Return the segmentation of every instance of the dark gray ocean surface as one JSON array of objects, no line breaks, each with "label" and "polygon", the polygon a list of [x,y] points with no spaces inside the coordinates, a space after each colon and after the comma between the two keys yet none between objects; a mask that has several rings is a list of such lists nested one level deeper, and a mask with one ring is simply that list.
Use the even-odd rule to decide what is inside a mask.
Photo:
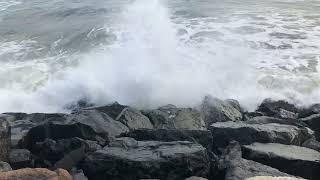
[{"label": "dark gray ocean surface", "polygon": [[237,98],[247,109],[253,109],[263,99],[268,97],[287,100],[302,105],[320,101],[320,0],[163,0],[4,0],[0,0],[0,112],[15,111],[38,112],[58,112],[67,111],[65,108],[81,99],[97,104],[104,104],[115,101],[138,107],[151,107],[171,103],[183,106],[194,106],[207,94],[222,98]]}]

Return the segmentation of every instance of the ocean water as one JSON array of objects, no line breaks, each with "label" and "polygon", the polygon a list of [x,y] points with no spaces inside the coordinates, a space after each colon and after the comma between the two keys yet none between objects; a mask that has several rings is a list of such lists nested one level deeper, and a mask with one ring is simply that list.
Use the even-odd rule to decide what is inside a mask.
[{"label": "ocean water", "polygon": [[0,112],[16,111],[31,112],[67,112],[69,107],[81,99],[97,105],[101,105],[116,101],[140,108],[155,107],[169,103],[189,107],[198,105],[204,96],[209,94],[222,99],[231,98],[237,99],[247,110],[253,110],[264,98],[285,99],[299,105],[308,105],[320,101],[320,0],[158,0],[49,0],[0,0]]}]

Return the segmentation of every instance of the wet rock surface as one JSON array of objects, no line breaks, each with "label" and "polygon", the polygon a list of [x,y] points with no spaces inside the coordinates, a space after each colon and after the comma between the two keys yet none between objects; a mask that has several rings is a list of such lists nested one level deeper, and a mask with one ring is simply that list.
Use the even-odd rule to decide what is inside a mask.
[{"label": "wet rock surface", "polygon": [[239,121],[243,118],[242,114],[242,110],[238,101],[234,100],[225,100],[225,101],[209,96],[207,96],[203,101],[200,107],[202,113],[204,117],[205,122],[208,126],[216,122],[235,121]]},{"label": "wet rock surface", "polygon": [[199,111],[196,110],[191,108],[177,108],[176,106],[172,105],[167,105],[161,107],[157,109],[149,110],[144,110],[143,113],[144,114],[149,118],[155,128],[160,129],[182,129],[201,130],[205,130],[206,126],[204,121]]},{"label": "wet rock surface", "polygon": [[89,179],[99,180],[108,179],[145,179],[149,178],[170,179],[182,179],[193,175],[197,175],[206,177],[209,172],[209,160],[206,153],[206,149],[201,145],[185,141],[164,142],[156,141],[137,141],[131,138],[119,138],[108,146],[101,150],[99,150],[87,157],[83,165],[83,169]]},{"label": "wet rock surface", "polygon": [[291,179],[303,177],[307,179],[314,179],[319,176],[319,158],[320,144],[318,140],[319,134],[317,105],[304,108],[297,108],[292,104],[282,101],[264,100],[255,112],[246,112],[236,100],[222,100],[211,97],[206,97],[200,106],[194,108],[178,107],[171,105],[163,106],[155,109],[141,110],[117,103],[99,107],[86,103],[73,109],[70,114],[54,113],[6,113],[0,115],[0,179],[7,178],[51,179],[68,180],[72,178],[76,180],[143,180],[194,180],[207,180],[284,179]]},{"label": "wet rock surface", "polygon": [[279,143],[288,144],[301,145],[305,141],[311,137],[312,137],[312,133],[308,129],[303,127],[301,128],[294,126],[274,123],[266,124],[250,124],[243,122],[234,122],[228,121],[230,122],[221,122],[213,123],[209,128],[212,133],[213,137],[213,141],[216,147],[225,147],[231,140],[235,140],[242,144],[250,144],[254,142],[271,143]]},{"label": "wet rock surface", "polygon": [[244,158],[250,159],[261,163],[275,168],[287,173],[313,180],[320,178],[320,153],[314,150],[303,147],[296,146],[271,143],[266,144],[258,143],[254,143],[250,145],[245,145],[242,149]]},{"label": "wet rock surface", "polygon": [[218,169],[218,173],[216,176],[217,179],[234,180],[242,180],[248,178],[259,176],[281,176],[287,177],[291,176],[289,175],[271,167],[264,165],[254,161],[249,160],[242,158],[241,149],[240,145],[236,142],[232,141],[224,151],[221,157]]}]

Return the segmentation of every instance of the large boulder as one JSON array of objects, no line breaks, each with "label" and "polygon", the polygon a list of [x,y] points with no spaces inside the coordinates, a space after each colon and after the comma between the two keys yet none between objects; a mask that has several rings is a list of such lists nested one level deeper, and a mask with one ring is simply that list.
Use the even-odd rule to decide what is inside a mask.
[{"label": "large boulder", "polygon": [[10,150],[11,139],[11,131],[10,126],[7,120],[3,118],[2,119],[0,115],[0,161],[7,161],[8,159],[9,154]]},{"label": "large boulder", "polygon": [[200,107],[201,112],[204,117],[205,122],[208,126],[216,122],[234,121],[238,121],[242,120],[242,110],[238,101],[234,100],[226,100],[224,101],[217,98],[214,98],[210,96],[206,96],[203,101]]},{"label": "large boulder", "polygon": [[31,160],[32,162],[31,154],[29,150],[25,149],[12,149],[9,155],[9,162],[10,164],[13,169],[17,169],[29,167],[32,167]]},{"label": "large boulder", "polygon": [[0,173],[0,179],[3,180],[49,180],[72,180],[72,178],[69,173],[65,170],[61,169],[57,169],[56,171],[51,171],[47,169],[41,168],[33,168],[35,169],[29,168],[26,168],[22,169],[16,170]]},{"label": "large boulder", "polygon": [[66,116],[64,114],[54,113],[53,114],[39,113],[28,114],[24,113],[6,113],[1,115],[0,114],[1,117],[6,119],[9,123],[11,128],[11,146],[15,148],[19,148],[18,146],[18,142],[28,133],[30,129],[44,122],[49,121],[52,119],[56,119],[63,118]]},{"label": "large boulder", "polygon": [[166,142],[177,141],[188,141],[200,144],[210,150],[212,149],[212,143],[213,141],[211,132],[206,130],[197,130],[177,129],[139,129],[132,131],[120,135],[123,137],[130,137],[136,139],[134,140],[143,141],[162,141]]},{"label": "large boulder", "polygon": [[7,162],[0,161],[0,174],[3,172],[11,171],[12,169],[10,165],[11,164],[5,163]]},{"label": "large boulder", "polygon": [[260,143],[255,143],[243,146],[242,151],[244,158],[256,161],[269,166],[276,168],[283,172],[313,180],[319,179],[320,175],[320,152],[310,149],[303,147],[296,146],[292,145],[287,145],[271,143],[264,144]]},{"label": "large boulder", "polygon": [[67,139],[62,139],[58,140],[46,139],[45,141],[36,143],[33,148],[33,154],[37,156],[36,165],[40,167],[50,167],[57,166],[61,168],[67,169],[69,170],[72,166],[77,164],[84,157],[85,153],[93,152],[102,148],[97,142],[88,140],[84,140],[80,138],[71,138]]},{"label": "large boulder", "polygon": [[245,159],[243,159],[241,154],[242,154],[240,145],[236,142],[232,141],[223,152],[217,171],[216,176],[214,179],[237,180],[242,180],[258,176],[272,176],[287,177],[291,177],[291,175],[289,175],[271,167],[261,164],[257,162]]},{"label": "large boulder", "polygon": [[310,129],[306,128],[300,128],[296,126],[272,123],[268,124],[250,124],[242,122],[234,122],[228,121],[230,122],[218,122],[211,125],[209,129],[211,130],[213,136],[213,140],[214,144],[217,148],[227,146],[229,142],[233,140],[237,141],[241,144],[250,144],[254,142],[271,143],[278,143],[287,144],[300,145],[309,138],[313,137],[313,133]]},{"label": "large boulder", "polygon": [[276,101],[269,99],[265,99],[261,104],[256,111],[261,113],[267,116],[282,118],[289,119],[294,119],[298,118],[299,109],[294,105],[287,102],[288,101],[280,100]]},{"label": "large boulder", "polygon": [[105,106],[86,108],[89,109],[94,109],[98,111],[102,112],[108,115],[115,120],[120,122],[125,125],[131,130],[133,129],[144,128],[148,128],[152,129],[154,127],[153,126],[149,119],[145,116],[139,111],[138,110],[131,107],[122,105],[117,103],[113,103],[113,104]]},{"label": "large boulder", "polygon": [[22,147],[26,147],[28,149],[32,149],[37,142],[42,142],[47,138],[55,140],[72,138],[77,137],[87,140],[97,141],[102,145],[107,143],[111,138],[121,134],[130,130],[120,122],[114,120],[106,114],[95,110],[85,110],[69,115],[65,115],[61,117],[58,117],[47,119],[29,130],[26,136],[22,139],[21,144]]},{"label": "large boulder", "polygon": [[316,114],[303,118],[299,119],[302,121],[308,125],[309,125],[310,128],[315,131],[315,135],[317,140],[319,141],[320,139],[320,114]]},{"label": "large boulder", "polygon": [[204,121],[199,111],[196,110],[191,108],[177,108],[176,106],[172,105],[168,105],[152,110],[146,110],[141,112],[148,117],[152,123],[155,128],[160,129],[182,129],[201,130],[205,130],[206,126]]},{"label": "large boulder", "polygon": [[180,180],[194,175],[196,176],[207,177],[209,170],[209,161],[206,150],[203,146],[193,143],[185,141],[164,142],[156,141],[137,141],[131,138],[119,138],[108,146],[89,155],[85,160],[82,168],[89,179],[96,180],[119,180],[124,179],[128,180],[145,179],[161,179]]}]

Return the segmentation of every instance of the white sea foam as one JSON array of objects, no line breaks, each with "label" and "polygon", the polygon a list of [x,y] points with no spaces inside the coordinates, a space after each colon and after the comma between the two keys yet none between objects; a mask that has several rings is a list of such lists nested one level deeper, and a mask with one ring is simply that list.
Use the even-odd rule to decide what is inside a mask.
[{"label": "white sea foam", "polygon": [[[48,71],[50,64],[44,65],[47,69],[42,71],[45,75],[40,73],[22,80],[36,85],[33,91],[25,91],[26,87],[21,87],[21,83],[4,88],[0,88],[0,112],[11,111],[40,112],[57,112],[66,111],[63,107],[84,98],[95,104],[104,104],[114,101],[143,108],[148,107],[154,107],[170,103],[182,106],[196,106],[205,95],[209,94],[221,98],[236,98],[247,108],[253,110],[262,99],[269,97],[277,99],[288,99],[299,104],[307,104],[320,101],[319,86],[319,75],[317,71],[305,73],[298,73],[293,70],[309,62],[292,58],[300,55],[297,48],[282,50],[268,50],[259,48],[252,48],[252,44],[259,46],[259,42],[280,43],[286,43],[285,40],[280,40],[269,38],[269,33],[283,30],[261,25],[254,26],[263,30],[253,34],[239,34],[240,28],[246,25],[252,25],[253,21],[236,18],[228,22],[220,22],[206,17],[191,19],[178,18],[172,19],[172,13],[164,2],[157,0],[136,0],[129,5],[117,19],[110,29],[117,37],[117,41],[110,46],[101,46],[88,53],[80,55],[77,67],[71,66],[65,68],[62,72],[51,74]],[[305,39],[298,39],[299,43],[319,46],[319,37],[316,31],[311,31],[307,36],[312,36],[313,40]],[[43,63],[33,61],[29,73],[35,73],[34,69]],[[272,25],[275,18],[270,17],[267,21]],[[286,59],[281,57],[287,55],[291,56]],[[312,52],[312,48],[303,50]],[[18,74],[12,73],[19,77],[24,77]],[[317,53],[314,58],[320,58]],[[182,33],[177,33],[180,29]]]}]

